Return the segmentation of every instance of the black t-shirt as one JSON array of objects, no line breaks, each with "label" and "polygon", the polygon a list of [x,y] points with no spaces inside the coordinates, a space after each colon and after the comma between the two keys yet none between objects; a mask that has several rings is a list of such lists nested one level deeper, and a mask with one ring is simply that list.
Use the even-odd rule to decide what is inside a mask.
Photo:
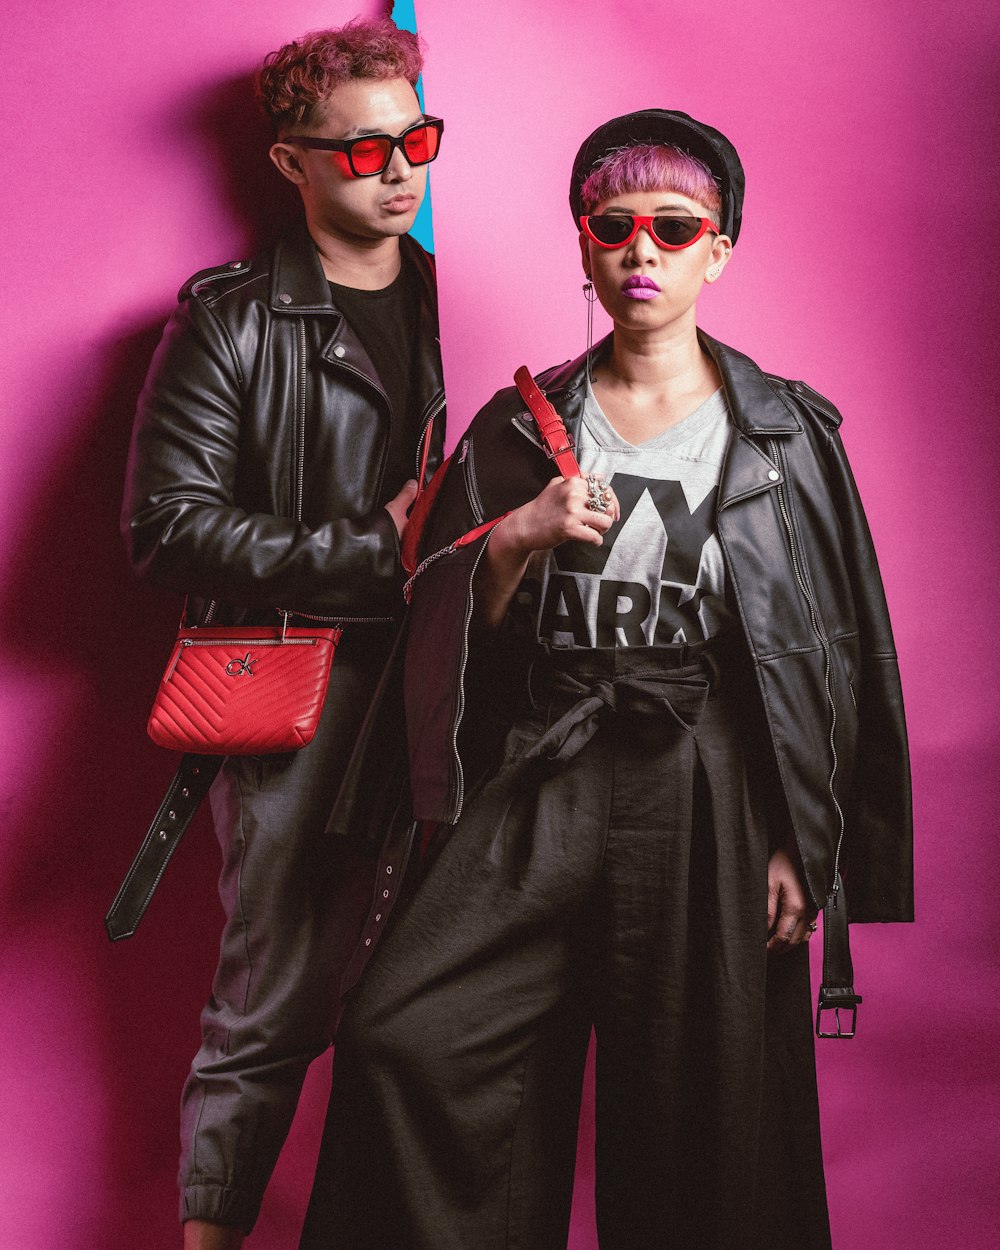
[{"label": "black t-shirt", "polygon": [[420,317],[420,278],[413,264],[404,260],[399,275],[390,285],[379,290],[362,290],[329,282],[333,303],[342,312],[370,358],[389,401],[391,413],[388,453],[379,504],[383,504],[393,498],[406,480],[417,476],[415,453],[420,415],[416,407],[416,388],[411,384],[417,361],[417,345]]}]

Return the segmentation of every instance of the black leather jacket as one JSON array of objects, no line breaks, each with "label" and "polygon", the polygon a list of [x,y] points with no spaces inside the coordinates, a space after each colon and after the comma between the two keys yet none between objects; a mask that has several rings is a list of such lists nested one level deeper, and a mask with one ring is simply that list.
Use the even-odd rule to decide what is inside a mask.
[{"label": "black leather jacket", "polygon": [[[766,375],[748,358],[702,335],[702,344],[718,364],[735,425],[719,489],[717,522],[732,598],[743,628],[787,807],[814,902],[821,907],[840,867],[847,887],[851,920],[912,920],[912,852],[909,767],[901,691],[888,615],[870,534],[838,431],[841,417],[828,402],[804,384]],[[463,740],[483,651],[503,645],[470,638],[473,574],[487,542],[487,537],[428,562],[414,583],[405,677],[411,787],[416,817],[454,823],[461,811],[470,745]],[[514,388],[502,391],[477,415],[453,460],[425,538],[424,555],[443,549],[456,537],[534,497],[554,470],[535,442],[534,424]],[[575,438],[585,399],[585,357],[539,376],[539,381]],[[480,736],[490,718],[480,710],[498,702],[496,687],[473,714]]]},{"label": "black leather jacket", "polygon": [[[302,222],[265,255],[200,272],[181,289],[179,307],[168,323],[140,398],[133,433],[121,523],[135,569],[162,585],[190,595],[189,616],[195,620],[260,617],[275,608],[340,620],[398,617],[402,583],[396,527],[382,505],[402,484],[382,484],[390,417],[389,402],[362,344],[335,306],[313,242]],[[444,401],[432,259],[407,235],[400,243],[421,274],[423,294],[418,359],[421,436],[412,471],[415,478],[431,421],[428,473],[440,463],[444,429]],[[325,450],[321,457],[310,453],[318,441]],[[226,606],[210,610],[207,601],[221,601]]]}]

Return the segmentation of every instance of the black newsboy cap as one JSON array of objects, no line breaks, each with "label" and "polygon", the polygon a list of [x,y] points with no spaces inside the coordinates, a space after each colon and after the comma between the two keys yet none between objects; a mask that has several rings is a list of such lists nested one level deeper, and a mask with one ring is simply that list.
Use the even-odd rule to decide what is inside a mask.
[{"label": "black newsboy cap", "polygon": [[735,243],[740,229],[745,183],[743,168],[735,148],[719,131],[676,110],[650,109],[631,113],[611,120],[596,129],[581,146],[573,165],[569,199],[575,225],[584,211],[580,192],[584,181],[602,158],[615,149],[643,144],[667,144],[685,151],[705,164],[719,183],[722,201],[721,228]]}]

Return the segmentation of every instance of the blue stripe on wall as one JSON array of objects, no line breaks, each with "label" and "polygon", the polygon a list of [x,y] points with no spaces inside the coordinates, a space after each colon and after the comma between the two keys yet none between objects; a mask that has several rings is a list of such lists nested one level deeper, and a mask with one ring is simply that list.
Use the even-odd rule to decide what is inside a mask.
[{"label": "blue stripe on wall", "polygon": [[416,33],[415,4],[410,0],[396,0],[393,6],[392,17],[398,27]]},{"label": "blue stripe on wall", "polygon": [[[410,233],[429,251],[433,251],[433,239],[431,197],[429,184],[428,190]],[[398,28],[416,32],[417,28],[416,24],[415,7],[413,0],[395,0],[391,14]],[[416,89],[421,108],[424,109],[424,98],[422,76],[417,84]]]}]

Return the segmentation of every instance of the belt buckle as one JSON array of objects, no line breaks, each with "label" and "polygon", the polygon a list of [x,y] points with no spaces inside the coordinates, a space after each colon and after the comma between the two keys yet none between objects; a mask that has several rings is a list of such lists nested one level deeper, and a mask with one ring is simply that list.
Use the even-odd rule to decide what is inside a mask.
[{"label": "belt buckle", "polygon": [[[826,998],[821,991],[817,1006],[815,1031],[818,1039],[839,1039],[848,1040],[855,1037],[858,1006],[862,1001],[861,996],[847,991],[840,1000]],[[823,1014],[830,1011],[834,1012],[835,1030],[823,1029]],[[850,1025],[846,1029],[841,1019],[841,1011],[850,1012]]]},{"label": "belt buckle", "polygon": [[575,443],[572,437],[567,430],[565,443],[560,447],[554,448],[546,441],[544,442],[543,449],[546,456],[552,461],[565,453],[574,451],[575,447]]}]

